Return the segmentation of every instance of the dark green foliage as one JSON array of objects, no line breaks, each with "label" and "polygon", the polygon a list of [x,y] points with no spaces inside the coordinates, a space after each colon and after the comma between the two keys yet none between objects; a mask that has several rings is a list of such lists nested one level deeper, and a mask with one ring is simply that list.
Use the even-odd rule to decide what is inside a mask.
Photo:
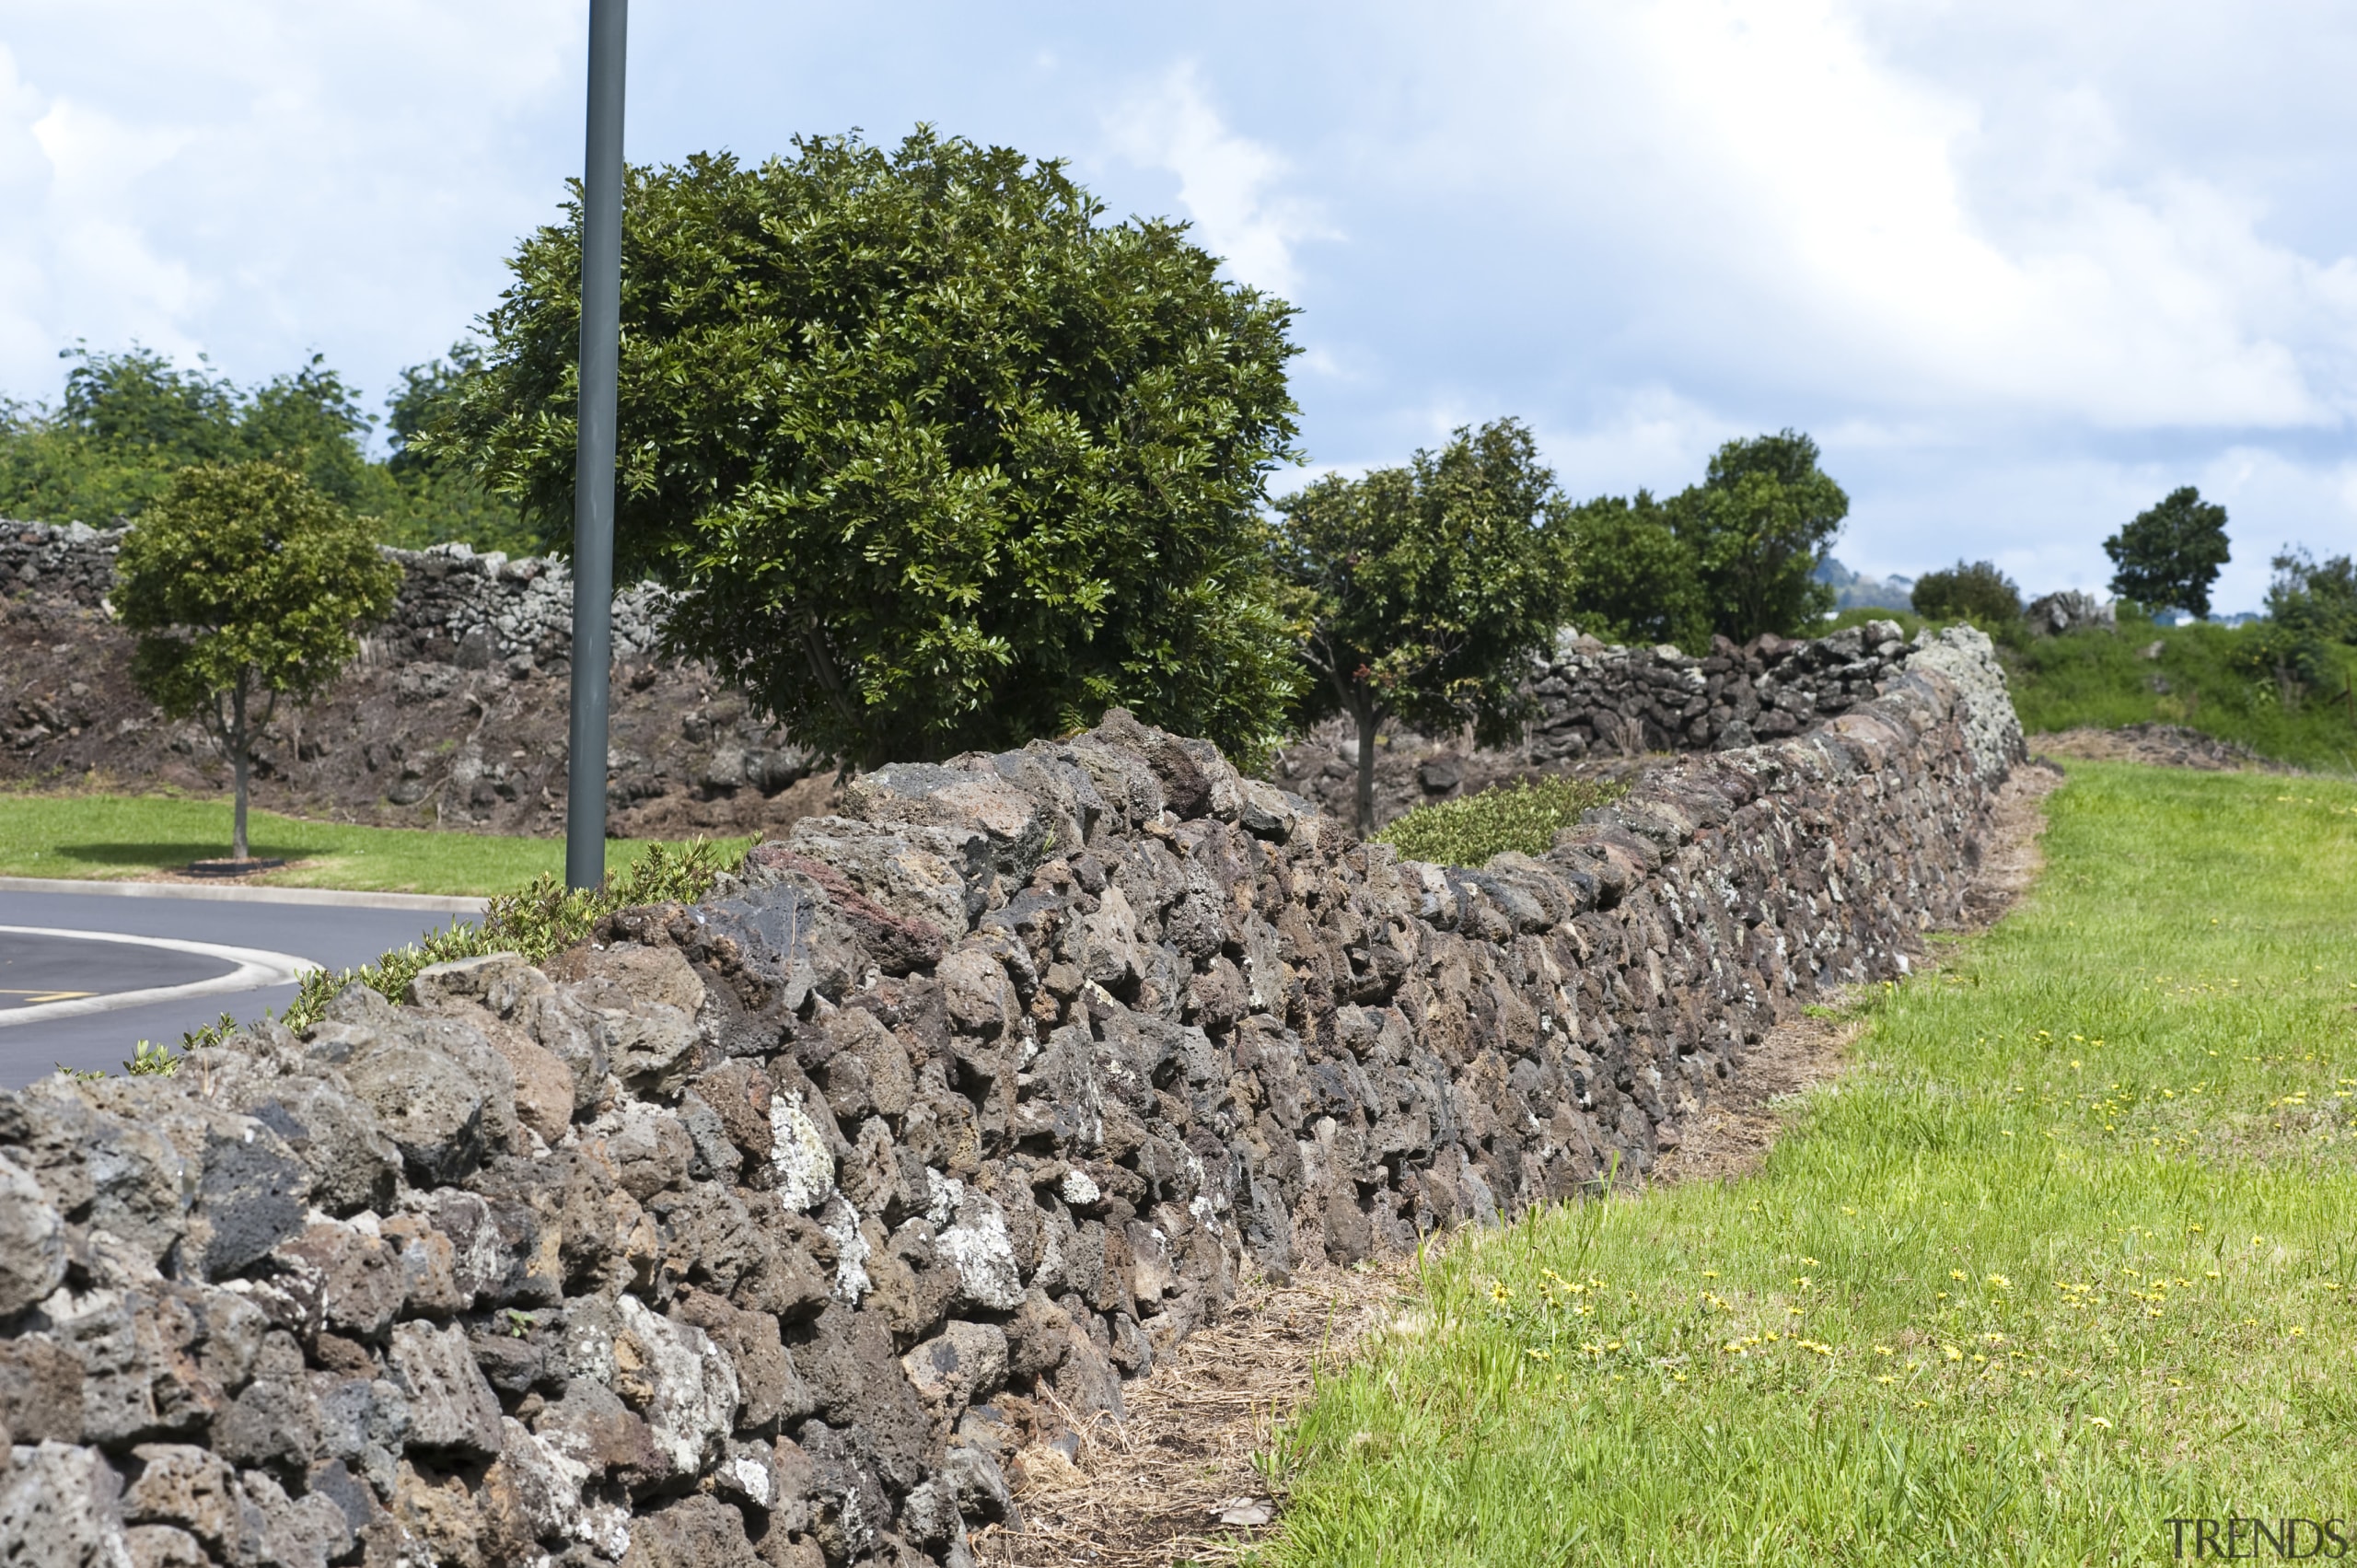
[{"label": "dark green foliage", "polygon": [[[1100,223],[1103,208],[1058,165],[920,131],[889,153],[851,137],[799,140],[795,156],[748,168],[723,155],[628,174],[625,205],[617,552],[621,573],[655,572],[685,593],[670,629],[679,650],[711,663],[808,746],[862,763],[1009,746],[1092,722],[1110,705],[1247,755],[1274,738],[1292,693],[1291,635],[1268,583],[1260,511],[1268,470],[1291,456],[1295,410],[1284,386],[1291,307],[1216,278],[1216,262],[1169,222]],[[554,544],[569,538],[574,489],[578,205],[565,224],[528,238],[512,263],[517,280],[488,319],[493,343],[446,436],[420,445],[471,458]]]},{"label": "dark green foliage", "polygon": [[120,517],[134,517],[164,495],[178,470],[192,464],[269,459],[302,473],[321,494],[349,507],[364,500],[366,464],[358,445],[370,424],[342,378],[317,356],[296,371],[246,392],[201,360],[197,368],[183,370],[160,354],[136,346],[113,355],[75,347],[61,402],[53,409],[8,405],[0,423],[0,516],[61,522],[78,519],[105,527]]},{"label": "dark green foliage", "polygon": [[1712,459],[1703,482],[1660,504],[1643,491],[1632,501],[1604,497],[1576,509],[1571,524],[1578,575],[1571,614],[1580,628],[1610,641],[1675,644],[1695,653],[1706,648],[1713,633],[1744,643],[1764,632],[1808,635],[1836,601],[1835,589],[1814,575],[1847,515],[1847,494],[1819,468],[1814,439],[1789,430],[1724,444]]},{"label": "dark green foliage", "polygon": [[2103,542],[2116,570],[2109,586],[2114,594],[2152,609],[2177,608],[2200,618],[2210,614],[2210,589],[2230,557],[2225,507],[2202,501],[2196,487],[2179,487]]},{"label": "dark green foliage", "polygon": [[231,762],[236,788],[233,855],[246,857],[248,767],[252,737],[268,723],[282,695],[303,703],[338,675],[356,651],[355,628],[383,618],[399,586],[399,571],[380,555],[363,523],[291,469],[262,461],[182,467],[122,542],[113,598],[120,621],[138,635],[132,673],[143,691],[171,716],[201,718]]},{"label": "dark green foliage", "polygon": [[1960,560],[1954,567],[1927,573],[1916,584],[1910,596],[1914,612],[1934,621],[1968,620],[1986,627],[2006,626],[2022,619],[2023,605],[2017,586],[1991,562],[1964,563]]},{"label": "dark green foliage", "polygon": [[1849,507],[1846,494],[1818,466],[1818,448],[1808,436],[1788,429],[1775,435],[1728,442],[1712,458],[1703,484],[1682,493],[1671,505],[1674,529],[1694,552],[1697,575],[1713,631],[1740,643],[1764,633],[1804,635],[1833,607],[1835,592],[1813,575],[1836,537]]},{"label": "dark green foliage", "polygon": [[[394,397],[397,453],[390,464],[369,460],[364,446],[373,424],[350,386],[318,355],[296,371],[243,389],[203,359],[191,370],[136,345],[119,354],[74,348],[63,396],[56,408],[0,402],[0,517],[53,522],[82,521],[102,526],[139,516],[167,493],[177,471],[189,465],[267,460],[301,473],[323,497],[372,518],[382,541],[416,546],[457,539],[488,549],[528,544],[511,506],[487,496],[465,472],[442,465],[401,462],[401,444],[445,388],[440,362],[406,372],[407,386]],[[463,347],[452,357],[463,370]]]},{"label": "dark green foliage", "polygon": [[1403,857],[1447,865],[1479,868],[1498,854],[1510,851],[1536,856],[1550,850],[1558,830],[1577,825],[1583,813],[1625,796],[1629,785],[1614,781],[1550,777],[1488,789],[1471,796],[1415,807],[1374,836],[1398,849]]},{"label": "dark green foliage", "polygon": [[431,450],[421,438],[458,406],[469,383],[482,374],[482,352],[478,344],[463,341],[453,345],[447,358],[408,367],[387,401],[390,454],[381,468],[392,483],[377,506],[382,541],[412,549],[452,540],[466,541],[480,551],[498,550],[518,554],[536,552],[541,543],[510,500],[491,494],[469,466],[450,454]]},{"label": "dark green foliage", "polygon": [[1525,715],[1521,679],[1530,656],[1548,647],[1569,606],[1568,511],[1526,427],[1510,419],[1458,432],[1439,452],[1419,450],[1406,468],[1379,470],[1355,481],[1329,475],[1279,503],[1283,522],[1274,557],[1309,633],[1301,654],[1310,673],[1302,698],[1308,717],[1349,714],[1359,734],[1358,824],[1371,830],[1373,745],[1382,723],[1394,718],[1431,734],[1471,724],[1485,741],[1504,740]]},{"label": "dark green foliage", "polygon": [[1569,614],[1576,629],[1607,642],[1637,645],[1673,645],[1695,652],[1708,645],[1713,624],[1692,548],[1672,528],[1671,509],[1641,489],[1632,500],[1604,496],[1576,508],[1571,517],[1573,585]]}]

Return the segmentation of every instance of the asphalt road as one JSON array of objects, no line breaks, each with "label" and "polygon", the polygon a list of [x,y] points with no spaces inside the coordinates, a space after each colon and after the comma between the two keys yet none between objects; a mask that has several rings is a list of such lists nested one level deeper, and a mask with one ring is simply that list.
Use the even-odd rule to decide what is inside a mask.
[{"label": "asphalt road", "polygon": [[[243,1019],[283,1007],[297,993],[295,983],[264,983],[63,1016],[9,1017],[37,1009],[53,1016],[60,1003],[86,1005],[125,993],[287,971],[256,960],[278,954],[336,970],[360,965],[463,916],[422,910],[0,890],[0,1087],[20,1087],[62,1065],[118,1071],[141,1038],[177,1045],[182,1033],[230,1012]],[[76,935],[83,932],[189,944],[195,947],[252,950],[248,957]]]}]

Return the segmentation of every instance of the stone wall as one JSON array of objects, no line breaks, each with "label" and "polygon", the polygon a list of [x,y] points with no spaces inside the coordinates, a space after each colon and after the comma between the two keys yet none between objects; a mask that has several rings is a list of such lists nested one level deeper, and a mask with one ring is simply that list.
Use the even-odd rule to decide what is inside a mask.
[{"label": "stone wall", "polygon": [[[1909,656],[1896,623],[1877,621],[1811,641],[1764,636],[1740,647],[1721,638],[1708,656],[1689,656],[1672,647],[1628,649],[1570,634],[1531,671],[1538,714],[1514,763],[1544,769],[1595,756],[1733,748],[1785,736],[1864,702]],[[476,554],[461,544],[422,552],[387,551],[404,569],[403,584],[393,615],[370,634],[371,655],[395,663],[433,662],[481,668],[497,662],[522,670],[564,659],[570,645],[570,571],[560,558]],[[113,553],[122,532],[0,522],[0,589],[56,594],[95,607],[111,586]],[[661,588],[638,584],[618,593],[613,630],[617,657],[641,659],[657,648],[665,596]],[[1278,776],[1327,810],[1350,814],[1349,790],[1337,790],[1323,769],[1332,751],[1295,748],[1298,769]]]},{"label": "stone wall", "polygon": [[711,1564],[970,1562],[969,1527],[1010,1516],[1009,1462],[1121,1407],[1121,1387],[1228,1301],[1241,1274],[1405,1247],[1429,1228],[1500,1218],[1653,1164],[1783,1012],[1836,986],[1903,974],[1927,927],[1955,921],[2019,733],[1986,641],[1966,631],[1922,648],[1884,692],[1807,734],[1663,767],[1539,857],[1504,854],[1479,871],[1400,862],[1194,743],[1111,715],[1097,731],[1011,753],[884,769],[853,784],[844,816],[804,819],[697,905],[630,910],[543,970],[502,957],[426,970],[402,1007],[354,987],[301,1039],[264,1023],[171,1079],[53,1080],[0,1100],[0,1413],[14,1439],[0,1483],[0,1561],[29,1564]]},{"label": "stone wall", "polygon": [[[383,552],[403,568],[402,583],[391,616],[370,634],[373,654],[397,663],[425,661],[481,668],[494,662],[549,663],[566,658],[570,644],[571,592],[569,568],[559,557],[509,557],[498,552],[478,554],[461,543],[415,552],[388,548]],[[114,558],[124,530],[0,520],[0,593],[57,597],[95,609],[113,587]],[[639,659],[654,652],[659,640],[664,591],[644,584],[625,586],[615,596],[612,642],[618,658]]]}]

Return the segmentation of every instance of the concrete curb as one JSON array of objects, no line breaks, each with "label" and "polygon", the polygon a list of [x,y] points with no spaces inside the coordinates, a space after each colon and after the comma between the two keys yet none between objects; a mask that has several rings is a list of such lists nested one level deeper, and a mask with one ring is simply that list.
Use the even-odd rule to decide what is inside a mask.
[{"label": "concrete curb", "polygon": [[0,935],[18,935],[152,947],[219,959],[236,966],[227,973],[176,986],[148,987],[0,1010],[0,1028],[206,995],[233,993],[296,981],[322,966],[295,956],[265,950],[187,940],[29,926],[0,926]]},{"label": "concrete curb", "polygon": [[0,892],[58,893],[197,900],[413,910],[481,915],[488,911],[487,898],[270,887],[206,886],[183,884],[0,877]]}]

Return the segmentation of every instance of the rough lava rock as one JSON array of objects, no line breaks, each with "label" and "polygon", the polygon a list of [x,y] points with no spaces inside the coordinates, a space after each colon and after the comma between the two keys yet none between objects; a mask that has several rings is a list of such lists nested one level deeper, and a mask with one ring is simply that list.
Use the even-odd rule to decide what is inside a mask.
[{"label": "rough lava rock", "polygon": [[[2023,746],[1987,640],[1955,632],[1911,647],[1762,648],[1750,701],[1808,679],[1807,703],[1732,701],[1715,737],[1786,714],[1794,732],[1657,766],[1543,854],[1461,868],[1406,862],[1190,742],[1119,714],[1073,738],[867,775],[833,817],[758,848],[711,902],[621,911],[585,945],[537,969],[510,955],[428,969],[401,1005],[355,989],[301,1038],[265,1021],[221,1047],[211,1073],[94,1082],[51,1078],[0,1103],[0,1562],[47,1568],[473,1568],[968,1563],[970,1527],[1016,1516],[1002,1465],[1021,1445],[1066,1441],[1062,1418],[1120,1418],[1122,1385],[1226,1307],[1246,1274],[1292,1270],[1308,1248],[1346,1262],[1647,1170],[1782,1016],[1836,987],[1905,974],[1928,928],[1960,919],[1997,788]],[[1714,725],[1714,672],[1654,655],[1662,696]]]}]

